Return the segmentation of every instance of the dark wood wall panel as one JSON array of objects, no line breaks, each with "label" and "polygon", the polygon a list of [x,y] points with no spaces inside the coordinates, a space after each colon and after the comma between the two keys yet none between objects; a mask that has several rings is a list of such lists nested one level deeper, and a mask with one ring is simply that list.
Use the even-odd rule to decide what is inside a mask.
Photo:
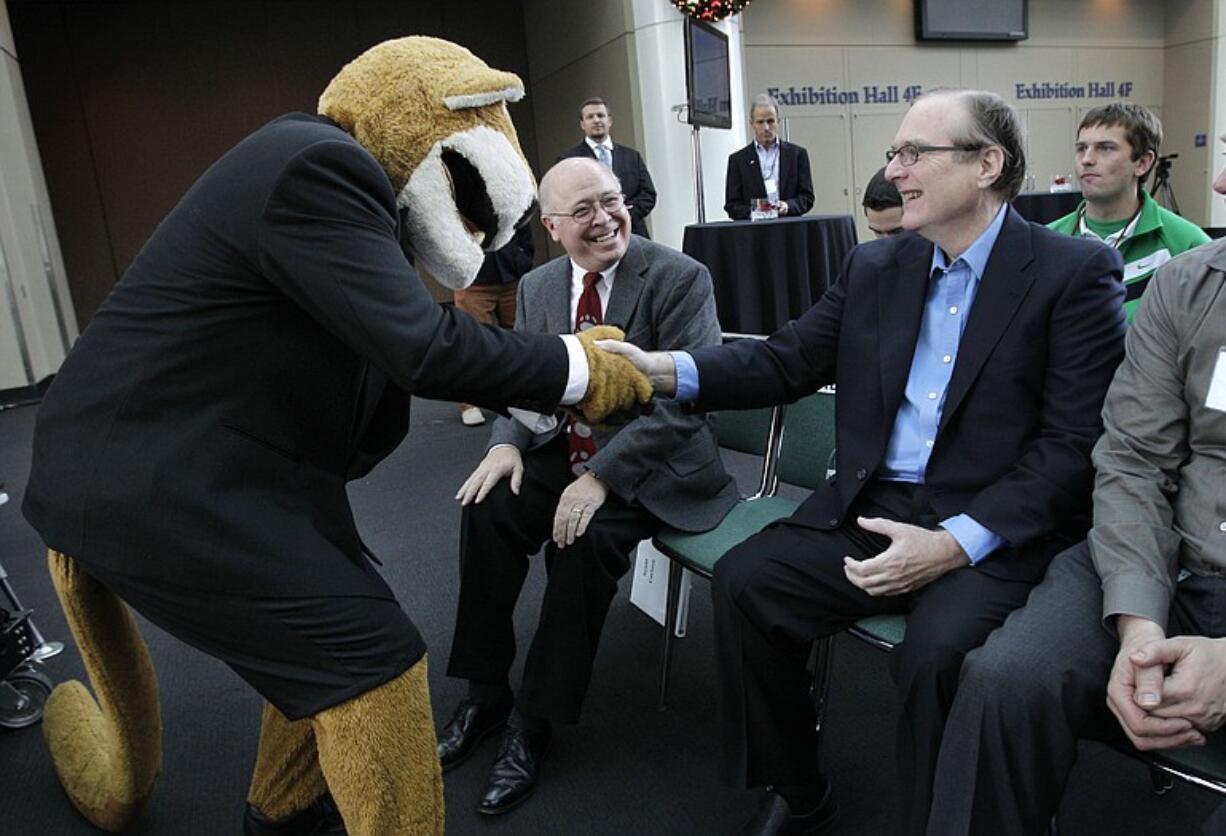
[{"label": "dark wood wall panel", "polygon": [[[273,117],[294,110],[314,111],[320,91],[343,64],[376,42],[403,35],[422,34],[448,38],[469,48],[492,65],[528,77],[521,3],[496,0],[437,0],[410,2],[403,0],[273,0],[242,2],[55,2],[51,0],[9,0],[8,9],[78,320],[83,328],[155,227],[200,173],[237,141]],[[511,106],[527,158],[537,159],[530,99]]]}]

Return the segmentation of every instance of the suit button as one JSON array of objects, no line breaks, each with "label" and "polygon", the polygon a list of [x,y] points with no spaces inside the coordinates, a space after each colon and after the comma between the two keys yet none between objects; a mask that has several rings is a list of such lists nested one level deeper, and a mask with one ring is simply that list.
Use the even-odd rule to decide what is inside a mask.
[{"label": "suit button", "polygon": [[862,468],[856,471],[856,475],[857,479],[864,480],[867,476],[867,470]]}]

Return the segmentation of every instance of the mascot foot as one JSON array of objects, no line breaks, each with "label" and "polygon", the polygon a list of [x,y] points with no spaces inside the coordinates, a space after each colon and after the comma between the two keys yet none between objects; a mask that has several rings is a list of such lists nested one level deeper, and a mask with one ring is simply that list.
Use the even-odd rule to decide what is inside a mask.
[{"label": "mascot foot", "polygon": [[318,834],[345,834],[346,832],[341,816],[331,795],[325,794],[318,798],[305,809],[293,814],[275,820],[265,816],[251,804],[247,804],[244,818],[244,836],[302,836]]}]

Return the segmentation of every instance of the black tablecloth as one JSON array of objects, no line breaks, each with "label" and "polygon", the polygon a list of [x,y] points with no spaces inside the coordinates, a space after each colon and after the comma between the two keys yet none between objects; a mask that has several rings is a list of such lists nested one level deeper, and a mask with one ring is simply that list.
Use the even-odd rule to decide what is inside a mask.
[{"label": "black tablecloth", "polygon": [[684,252],[707,266],[713,278],[718,315],[723,331],[768,334],[810,308],[837,277],[848,252],[856,245],[855,224],[849,215],[821,215],[763,221],[719,222],[686,226],[683,242]]},{"label": "black tablecloth", "polygon": [[1081,192],[1032,192],[1018,195],[1011,204],[1026,219],[1036,223],[1047,224],[1075,210],[1082,199]]}]

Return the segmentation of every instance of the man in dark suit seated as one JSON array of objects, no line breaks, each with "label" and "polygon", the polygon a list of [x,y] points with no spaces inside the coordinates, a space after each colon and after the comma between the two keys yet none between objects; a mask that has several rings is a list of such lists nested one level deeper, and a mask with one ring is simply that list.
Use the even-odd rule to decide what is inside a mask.
[{"label": "man in dark suit seated", "polygon": [[612,120],[603,98],[593,97],[582,102],[580,113],[580,127],[585,136],[583,140],[559,156],[558,160],[576,157],[593,158],[610,167],[620,182],[630,219],[632,233],[650,239],[645,220],[656,204],[656,192],[651,177],[640,153],[633,148],[612,141],[610,133]]},{"label": "man in dark suit seated", "polygon": [[804,147],[778,139],[778,104],[770,95],[762,94],[755,98],[751,110],[750,125],[754,134],[753,142],[728,157],[724,210],[734,220],[749,219],[752,200],[765,198],[775,205],[780,216],[800,216],[808,212],[814,204],[814,194],[808,154]]},{"label": "man in dark suit seated", "polygon": [[812,642],[873,614],[908,614],[907,638],[888,658],[902,703],[897,742],[902,833],[922,833],[928,820],[933,770],[963,657],[1023,602],[1054,554],[1085,535],[1092,477],[1089,452],[1101,429],[1099,413],[1108,382],[1121,357],[1124,328],[1120,258],[1113,250],[1029,224],[1008,207],[1026,172],[1022,128],[1015,111],[994,93],[950,90],[925,96],[905,115],[890,152],[887,173],[904,199],[904,234],[861,245],[849,255],[840,278],[811,310],[767,339],[687,352],[645,354],[620,343],[597,343],[623,353],[678,398],[703,408],[752,407],[794,400],[830,383],[837,384],[837,472],[790,516],[735,547],[717,564],[713,584],[726,779],[739,786],[771,786],[748,833],[817,832],[837,812],[829,784],[820,771],[807,661]]},{"label": "man in dark suit seated", "polygon": [[[1087,540],[1059,556],[1026,605],[966,661],[937,766],[930,834],[1043,834],[1060,801],[1082,737],[1131,742],[1144,752],[1201,744],[1226,721],[1226,527],[1222,490],[1226,482],[1226,255],[1226,242],[1216,241],[1183,254],[1158,269],[1141,300],[1126,342],[1126,356],[1113,379],[1104,407],[1105,432],[1095,447],[1094,525]],[[1226,809],[1219,809],[1203,833],[1226,833]],[[1226,196],[1225,169],[1213,184],[1216,191]]]},{"label": "man in dark suit seated", "polygon": [[[715,439],[703,416],[664,401],[650,414],[619,428],[590,427],[572,420],[562,424],[523,414],[495,422],[488,453],[456,495],[463,504],[460,597],[448,675],[469,680],[469,693],[438,738],[444,771],[468,758],[481,738],[507,727],[478,809],[487,814],[504,813],[532,792],[551,737],[551,723],[577,723],[607,611],[636,543],[652,536],[662,523],[691,532],[713,528],[736,500],[736,487],[719,462]],[[629,341],[648,349],[694,349],[721,341],[710,277],[705,267],[681,253],[630,234],[630,219],[617,179],[607,167],[591,160],[570,159],[559,162],[540,182],[542,223],[568,253],[525,275],[520,284],[516,330],[552,334],[571,333],[603,322],[622,326]],[[548,578],[539,624],[527,654],[521,687],[515,695],[507,682],[516,647],[512,615],[533,554],[543,546]]]}]

